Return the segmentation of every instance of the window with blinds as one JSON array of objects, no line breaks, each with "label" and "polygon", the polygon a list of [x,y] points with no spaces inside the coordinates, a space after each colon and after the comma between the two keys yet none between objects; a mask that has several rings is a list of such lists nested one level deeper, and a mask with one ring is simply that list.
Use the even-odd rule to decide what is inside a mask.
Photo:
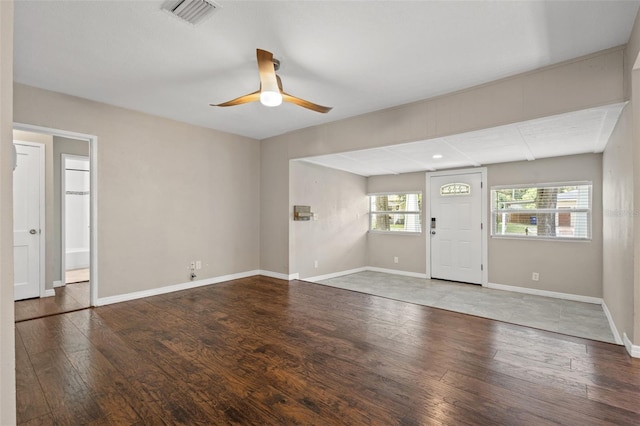
[{"label": "window with blinds", "polygon": [[564,239],[587,240],[591,239],[592,188],[591,182],[579,182],[529,186],[492,187],[492,236],[556,239]]},{"label": "window with blinds", "polygon": [[369,196],[370,200],[370,230],[373,231],[399,233],[418,233],[422,232],[421,225],[422,193],[397,193],[395,194],[373,194]]}]

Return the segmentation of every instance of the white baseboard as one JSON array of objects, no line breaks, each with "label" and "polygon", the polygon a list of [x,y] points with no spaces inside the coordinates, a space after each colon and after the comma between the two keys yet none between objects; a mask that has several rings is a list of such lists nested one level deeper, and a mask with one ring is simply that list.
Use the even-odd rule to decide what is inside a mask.
[{"label": "white baseboard", "polygon": [[617,344],[622,345],[624,344],[623,339],[621,338],[610,312],[606,304],[603,299],[602,306],[603,310],[606,316],[611,330],[614,336],[614,338]]},{"label": "white baseboard", "polygon": [[623,333],[624,346],[631,357],[638,358],[640,358],[640,345],[633,345],[632,343],[626,334],[627,333]]},{"label": "white baseboard", "polygon": [[244,278],[258,275],[262,275],[270,277],[289,281],[298,279],[299,274],[285,274],[262,270],[254,270],[244,272],[216,277],[193,281],[157,288],[135,292],[112,296],[97,299],[95,306],[102,306],[110,304],[123,302],[142,298],[184,290]]},{"label": "white baseboard", "polygon": [[255,275],[262,275],[273,278],[285,280],[290,281],[299,279],[299,275],[298,273],[290,274],[286,274],[269,271],[263,270],[258,270]]},{"label": "white baseboard", "polygon": [[112,296],[97,299],[96,306],[101,306],[133,300],[163,294],[199,287],[257,275],[262,271],[255,270],[244,272],[199,280],[198,280],[157,288],[135,292]]},{"label": "white baseboard", "polygon": [[522,287],[491,283],[487,283],[484,287],[499,290],[509,291],[540,296],[562,299],[601,305],[603,303],[603,299],[601,298],[565,293],[543,290]]},{"label": "white baseboard", "polygon": [[55,295],[55,290],[53,289],[45,289],[45,293],[43,297],[54,297]]},{"label": "white baseboard", "polygon": [[53,287],[56,288],[61,287],[65,285],[61,280],[55,280],[57,281],[53,281]]},{"label": "white baseboard", "polygon": [[352,274],[366,271],[367,269],[366,267],[357,268],[338,272],[327,274],[321,275],[305,278],[303,278],[304,281],[315,282],[319,281],[338,277]]}]

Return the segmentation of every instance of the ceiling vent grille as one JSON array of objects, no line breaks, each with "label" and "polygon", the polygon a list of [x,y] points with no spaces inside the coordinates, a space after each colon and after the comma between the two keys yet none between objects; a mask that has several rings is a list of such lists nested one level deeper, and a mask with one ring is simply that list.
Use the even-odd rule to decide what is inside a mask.
[{"label": "ceiling vent grille", "polygon": [[164,6],[163,8],[175,16],[193,25],[195,25],[201,22],[206,18],[213,14],[220,6],[212,1],[210,0],[181,0],[176,3],[172,2]]}]

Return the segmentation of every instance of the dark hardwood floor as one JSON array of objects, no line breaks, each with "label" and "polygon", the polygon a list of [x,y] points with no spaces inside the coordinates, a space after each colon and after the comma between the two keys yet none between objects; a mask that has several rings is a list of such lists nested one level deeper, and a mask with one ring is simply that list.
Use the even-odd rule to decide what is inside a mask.
[{"label": "dark hardwood floor", "polygon": [[14,307],[16,322],[67,312],[73,311],[90,307],[90,294],[89,281],[76,283],[68,284],[64,286],[55,288],[55,296],[23,300],[15,302]]},{"label": "dark hardwood floor", "polygon": [[630,358],[622,347],[299,281],[288,282],[262,277],[254,277],[185,291],[17,323],[16,334],[18,420],[25,424],[131,424],[344,425],[515,424],[540,425],[640,424],[640,361]]}]

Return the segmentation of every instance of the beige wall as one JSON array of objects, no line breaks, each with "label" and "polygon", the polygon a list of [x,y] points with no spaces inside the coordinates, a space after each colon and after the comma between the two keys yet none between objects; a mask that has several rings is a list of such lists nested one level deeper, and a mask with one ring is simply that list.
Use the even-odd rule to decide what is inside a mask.
[{"label": "beige wall", "polygon": [[15,383],[15,348],[14,325],[13,280],[13,187],[12,181],[13,165],[12,133],[13,119],[12,89],[13,77],[13,1],[1,1],[0,6],[0,345],[0,424],[7,425],[16,424]]},{"label": "beige wall", "polygon": [[[489,187],[498,185],[548,183],[575,181],[591,181],[593,185],[592,197],[592,240],[587,242],[490,238],[488,244],[489,283],[508,285],[593,297],[602,298],[602,154],[585,154],[580,155],[490,165],[487,170]],[[531,280],[532,272],[538,272],[540,279],[536,282]]]},{"label": "beige wall", "polygon": [[632,113],[630,105],[626,105],[603,154],[603,298],[610,312],[619,333],[625,333],[629,336],[633,336],[633,328],[634,230],[634,219],[636,215],[634,209],[633,181],[632,128]]},{"label": "beige wall", "polygon": [[289,157],[287,144],[277,141],[262,141],[261,145],[260,182],[260,269],[281,274],[289,275],[289,195]]},{"label": "beige wall", "polygon": [[259,266],[260,206],[260,144],[255,140],[199,127],[23,85],[14,84],[14,117],[17,122],[83,133],[97,136],[98,182],[98,266],[99,280],[98,297],[102,298],[182,283],[189,281],[189,261],[202,259],[203,269],[197,272],[198,280],[256,270]]},{"label": "beige wall", "polygon": [[[633,158],[633,194],[634,212],[640,211],[640,70],[635,68],[632,72],[632,96],[630,106],[632,113],[632,141],[631,139]],[[640,223],[637,214],[634,218],[634,276],[633,295],[626,295],[626,297],[632,297],[634,301],[633,322],[633,332],[628,337],[632,343],[640,346]],[[640,22],[637,18],[635,26],[640,26]]]},{"label": "beige wall", "polygon": [[[628,106],[631,113],[631,126],[630,143],[632,147],[633,169],[633,184],[632,188],[634,213],[640,211],[640,100],[640,64],[638,60],[640,52],[640,12],[636,18],[629,41],[625,49],[624,73],[625,79],[625,92],[626,98],[632,100]],[[634,250],[633,290],[631,294],[621,288],[609,289],[619,293],[617,297],[633,299],[633,330],[626,334],[633,344],[640,345],[640,266],[640,250]],[[640,247],[640,226],[638,226],[638,216],[634,214],[634,225],[633,229],[634,235],[634,247]],[[622,316],[625,314],[611,312],[614,318]]]},{"label": "beige wall", "polygon": [[262,189],[261,193],[262,223],[268,225],[261,228],[261,269],[289,274],[289,231],[288,214],[283,207],[271,204],[273,200],[284,201],[288,190],[288,160],[302,157],[376,147],[449,135],[532,119],[617,102],[624,101],[623,66],[623,48],[616,48],[578,59],[436,98],[309,128],[268,139],[262,142]]},{"label": "beige wall", "polygon": [[[368,200],[366,196],[367,179],[360,176],[299,161],[291,161],[290,170],[291,183],[289,208],[291,243],[291,269],[300,274],[300,279],[367,266]],[[317,220],[307,221],[293,221],[293,205],[309,205]],[[313,266],[317,259],[318,267]]]},{"label": "beige wall", "polygon": [[[409,235],[380,233],[370,232],[367,238],[368,266],[381,268],[398,270],[415,273],[426,274],[426,231],[425,208],[428,194],[425,193],[426,177],[425,172],[418,172],[396,175],[372,176],[368,178],[368,193],[419,192],[423,193],[423,213],[422,217],[423,231],[421,235]],[[394,257],[398,257],[398,263],[394,263]]]},{"label": "beige wall", "polygon": [[62,190],[61,186],[62,164],[62,154],[70,154],[84,156],[89,156],[89,142],[86,141],[53,136],[53,198],[53,250],[52,254],[53,268],[52,274],[54,281],[63,281],[63,276],[61,272],[62,251],[61,228],[62,230],[61,204]]}]

